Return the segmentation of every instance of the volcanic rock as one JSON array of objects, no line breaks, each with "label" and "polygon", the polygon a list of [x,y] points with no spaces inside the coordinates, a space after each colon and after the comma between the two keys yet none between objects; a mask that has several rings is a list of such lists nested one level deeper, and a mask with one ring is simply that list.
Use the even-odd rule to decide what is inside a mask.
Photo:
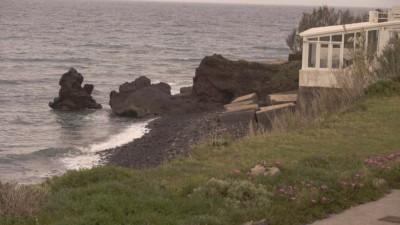
[{"label": "volcanic rock", "polygon": [[82,75],[73,68],[71,68],[67,73],[63,74],[59,82],[60,88],[58,97],[54,98],[53,102],[49,102],[49,105],[51,108],[65,111],[79,110],[87,108],[90,109],[100,109],[103,107],[99,104],[92,98],[91,94],[94,88],[93,84],[85,84],[83,88],[81,86],[84,79]]},{"label": "volcanic rock", "polygon": [[293,66],[290,64],[276,65],[252,62],[248,62],[243,60],[235,61],[231,61],[220,55],[215,55],[211,56],[206,56],[196,70],[195,76],[193,80],[193,90],[194,94],[201,98],[201,101],[208,101],[226,104],[236,97],[248,94],[255,92],[260,98],[265,98],[267,95],[275,92],[291,90],[297,88],[298,76],[298,71],[300,68],[300,64]]},{"label": "volcanic rock", "polygon": [[110,101],[109,103],[114,113],[120,116],[139,117],[143,117],[162,114],[179,109],[180,105],[178,101],[174,100],[171,94],[171,87],[165,83],[151,84],[151,80],[146,77],[142,76],[131,82],[122,84],[119,88],[119,93],[113,90],[110,94]]}]

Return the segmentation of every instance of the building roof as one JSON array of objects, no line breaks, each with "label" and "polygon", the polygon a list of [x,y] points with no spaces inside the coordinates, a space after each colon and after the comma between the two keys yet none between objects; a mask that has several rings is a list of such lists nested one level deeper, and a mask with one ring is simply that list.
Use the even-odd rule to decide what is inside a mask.
[{"label": "building roof", "polygon": [[393,21],[379,23],[367,22],[348,24],[342,25],[338,25],[322,27],[318,27],[309,29],[299,34],[301,37],[318,36],[326,34],[326,35],[336,33],[345,33],[358,30],[376,28],[387,26],[396,26],[396,25],[400,26],[400,20],[397,20]]}]

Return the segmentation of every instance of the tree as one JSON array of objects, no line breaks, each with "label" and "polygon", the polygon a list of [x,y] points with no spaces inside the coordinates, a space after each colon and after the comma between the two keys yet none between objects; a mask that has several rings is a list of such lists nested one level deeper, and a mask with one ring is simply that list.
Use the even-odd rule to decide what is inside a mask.
[{"label": "tree", "polygon": [[368,14],[359,15],[357,16],[352,14],[350,10],[337,10],[336,12],[334,8],[328,8],[327,6],[323,6],[313,10],[311,13],[303,13],[302,17],[299,23],[298,28],[293,30],[287,37],[286,42],[289,48],[295,53],[301,52],[302,48],[302,39],[297,35],[300,33],[311,28],[329,26],[333,25],[346,24],[364,21],[368,18]]}]

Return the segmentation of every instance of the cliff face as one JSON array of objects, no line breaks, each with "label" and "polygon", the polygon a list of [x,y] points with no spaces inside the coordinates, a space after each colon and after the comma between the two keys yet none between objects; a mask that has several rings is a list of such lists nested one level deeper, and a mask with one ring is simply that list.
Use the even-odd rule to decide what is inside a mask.
[{"label": "cliff face", "polygon": [[279,65],[272,65],[260,63],[243,61],[244,60],[235,61],[231,61],[220,55],[206,56],[197,69],[193,82],[193,94],[200,97],[201,101],[210,102],[216,102],[224,104],[228,103],[234,98],[243,95],[255,92],[259,96],[263,98],[269,94],[276,92],[287,91],[297,89],[298,85],[298,72],[300,68],[300,63],[296,62]]}]

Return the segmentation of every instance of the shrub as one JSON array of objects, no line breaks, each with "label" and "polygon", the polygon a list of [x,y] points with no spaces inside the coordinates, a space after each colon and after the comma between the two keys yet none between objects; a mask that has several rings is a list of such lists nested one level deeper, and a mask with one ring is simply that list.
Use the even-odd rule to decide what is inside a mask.
[{"label": "shrub", "polygon": [[396,77],[400,78],[400,39],[396,39],[393,44],[388,45],[383,51],[382,53],[377,59],[380,65],[380,69],[379,70],[380,76],[387,77]]},{"label": "shrub", "polygon": [[382,79],[377,82],[366,89],[366,91],[365,91],[367,95],[378,96],[383,96],[400,95],[400,81],[397,79]]},{"label": "shrub", "polygon": [[39,211],[41,206],[47,198],[48,190],[42,186],[36,185],[21,185],[14,183],[0,183],[0,216],[11,216],[17,218],[27,218],[35,216]]}]

